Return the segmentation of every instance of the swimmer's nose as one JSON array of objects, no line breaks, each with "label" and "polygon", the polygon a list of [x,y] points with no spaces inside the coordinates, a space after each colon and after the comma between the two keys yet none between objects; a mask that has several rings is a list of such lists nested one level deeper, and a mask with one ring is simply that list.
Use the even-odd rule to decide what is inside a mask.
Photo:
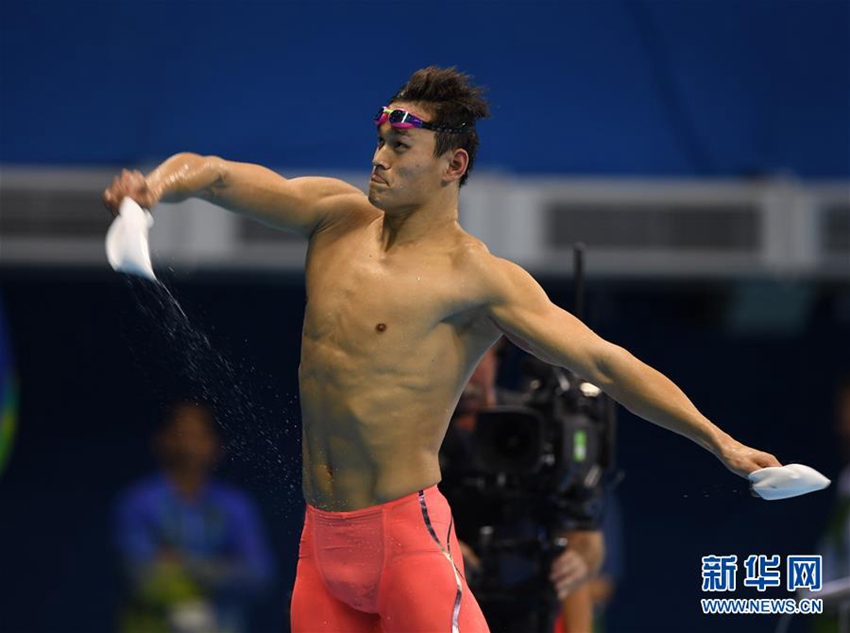
[{"label": "swimmer's nose", "polygon": [[386,143],[384,146],[378,147],[375,150],[372,161],[373,173],[375,168],[380,167],[383,169],[387,169],[387,163],[383,156],[386,156],[385,150],[387,146]]}]

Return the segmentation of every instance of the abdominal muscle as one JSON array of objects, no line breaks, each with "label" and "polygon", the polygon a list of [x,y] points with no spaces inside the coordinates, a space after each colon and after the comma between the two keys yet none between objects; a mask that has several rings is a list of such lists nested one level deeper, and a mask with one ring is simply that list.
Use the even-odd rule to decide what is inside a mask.
[{"label": "abdominal muscle", "polygon": [[[473,358],[458,358],[459,347],[432,339],[419,352],[400,357],[396,351],[391,372],[381,361],[382,355],[359,358],[326,341],[312,340],[305,334],[299,371],[303,427],[303,492],[307,502],[323,510],[348,511],[386,502],[438,483],[440,479],[438,452],[460,393],[471,369],[489,345],[479,344]],[[429,354],[432,345],[437,345],[443,354]]]}]

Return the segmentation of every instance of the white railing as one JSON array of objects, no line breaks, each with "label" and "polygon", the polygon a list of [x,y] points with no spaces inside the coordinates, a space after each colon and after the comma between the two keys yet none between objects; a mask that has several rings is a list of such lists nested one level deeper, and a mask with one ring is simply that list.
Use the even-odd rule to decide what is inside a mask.
[{"label": "white railing", "polygon": [[[787,178],[760,181],[534,178],[482,172],[474,174],[461,196],[461,224],[487,243],[492,252],[516,261],[538,274],[571,275],[571,243],[581,240],[587,244],[587,273],[610,277],[850,277],[850,182],[805,182]],[[100,193],[116,172],[111,169],[46,169],[5,166],[0,172],[0,266],[107,266],[102,242],[110,219],[100,205]],[[262,227],[197,199],[156,209],[151,241],[154,265],[183,269],[301,271],[307,244],[296,236]],[[368,174],[333,174],[365,188]],[[287,175],[298,175],[298,170],[280,170]]]}]

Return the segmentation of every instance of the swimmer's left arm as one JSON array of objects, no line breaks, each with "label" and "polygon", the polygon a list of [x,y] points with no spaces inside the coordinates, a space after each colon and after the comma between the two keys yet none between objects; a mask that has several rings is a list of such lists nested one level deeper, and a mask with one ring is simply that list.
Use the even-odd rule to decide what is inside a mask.
[{"label": "swimmer's left arm", "polygon": [[732,471],[742,477],[762,467],[781,465],[774,456],[745,446],[710,422],[675,384],[661,373],[637,359],[626,350],[601,338],[574,316],[552,303],[540,285],[521,267],[509,261],[486,254],[476,257],[475,269],[485,285],[487,315],[514,343],[547,363],[567,368],[599,387],[635,414],[658,425],[687,437],[713,453]]}]

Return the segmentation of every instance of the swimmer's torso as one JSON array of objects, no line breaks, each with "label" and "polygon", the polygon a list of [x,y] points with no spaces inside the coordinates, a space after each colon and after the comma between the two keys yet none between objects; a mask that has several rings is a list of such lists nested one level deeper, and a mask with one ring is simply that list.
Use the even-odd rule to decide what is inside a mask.
[{"label": "swimmer's torso", "polygon": [[462,248],[474,240],[458,228],[453,238],[437,246],[406,246],[384,254],[381,245],[382,215],[371,206],[313,235],[308,252],[306,270],[307,297],[299,374],[303,425],[304,493],[307,502],[324,510],[345,511],[382,503],[439,482],[438,451],[461,390],[482,355],[498,337],[498,329],[480,313],[481,300],[464,272]]}]

